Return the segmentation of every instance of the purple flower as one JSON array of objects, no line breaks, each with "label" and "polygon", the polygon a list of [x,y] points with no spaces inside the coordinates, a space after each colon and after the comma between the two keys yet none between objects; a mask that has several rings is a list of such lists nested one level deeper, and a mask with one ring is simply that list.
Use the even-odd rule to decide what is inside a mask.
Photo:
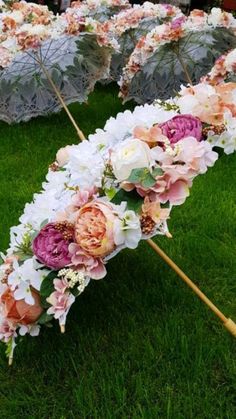
[{"label": "purple flower", "polygon": [[68,248],[69,248],[69,244],[73,242],[74,235],[74,231],[73,227],[70,223],[66,222],[61,222],[57,223],[50,223],[43,227],[39,233],[33,241],[33,251],[38,260],[46,266],[54,270],[58,270],[62,268],[71,263],[71,257]]},{"label": "purple flower", "polygon": [[178,141],[188,137],[194,137],[200,142],[202,138],[202,125],[201,121],[197,118],[187,114],[184,115],[178,115],[174,117],[168,121],[164,123],[159,125],[162,130],[162,133],[169,139],[171,144],[177,143]]},{"label": "purple flower", "polygon": [[172,19],[171,25],[171,29],[177,29],[181,27],[184,22],[185,22],[186,18],[185,16],[180,16],[182,17],[177,18],[173,20]]}]

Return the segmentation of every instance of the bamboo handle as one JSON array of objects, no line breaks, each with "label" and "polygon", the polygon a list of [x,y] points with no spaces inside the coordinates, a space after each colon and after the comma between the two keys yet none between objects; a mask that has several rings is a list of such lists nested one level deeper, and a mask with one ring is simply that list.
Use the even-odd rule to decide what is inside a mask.
[{"label": "bamboo handle", "polygon": [[222,322],[225,328],[236,338],[236,324],[230,319],[225,316],[212,302],[193,282],[174,262],[153,240],[149,239],[147,241],[152,248],[177,274],[198,296],[214,313]]}]

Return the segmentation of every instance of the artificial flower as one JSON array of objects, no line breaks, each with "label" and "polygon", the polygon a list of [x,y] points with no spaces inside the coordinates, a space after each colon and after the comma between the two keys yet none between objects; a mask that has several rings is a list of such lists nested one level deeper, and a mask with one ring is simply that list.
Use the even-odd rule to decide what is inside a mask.
[{"label": "artificial flower", "polygon": [[87,204],[79,210],[75,225],[75,239],[81,248],[89,255],[96,257],[103,257],[112,252],[115,248],[114,236],[113,231],[113,226],[115,219],[114,211],[111,205],[97,200]]}]

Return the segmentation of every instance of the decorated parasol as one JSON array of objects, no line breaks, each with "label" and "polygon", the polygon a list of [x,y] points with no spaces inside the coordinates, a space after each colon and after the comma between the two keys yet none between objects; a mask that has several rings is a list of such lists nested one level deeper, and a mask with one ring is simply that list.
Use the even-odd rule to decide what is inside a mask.
[{"label": "decorated parasol", "polygon": [[166,99],[176,94],[182,84],[188,82],[192,84],[199,82],[200,78],[208,72],[217,58],[227,49],[236,47],[236,39],[235,35],[236,21],[230,13],[223,12],[219,9],[213,8],[209,15],[200,10],[194,10],[187,19],[185,16],[170,23],[164,24],[155,28],[138,42],[124,70],[119,84],[121,89],[120,95],[125,101],[133,99],[138,103],[152,102],[155,98]]},{"label": "decorated parasol", "polygon": [[148,33],[156,26],[164,22],[168,22],[183,15],[179,8],[166,4],[154,4],[147,1],[140,5],[134,5],[133,7],[119,13],[103,24],[103,29],[116,39],[120,47],[119,51],[113,53],[111,62],[110,75],[110,79],[113,80],[118,81],[122,73],[123,67],[127,64],[129,57],[133,51],[139,39]]},{"label": "decorated parasol", "polygon": [[0,50],[0,119],[10,123],[15,122],[26,121],[33,117],[40,115],[47,115],[52,112],[56,112],[64,106],[79,134],[80,131],[66,105],[74,101],[84,102],[94,86],[96,81],[106,76],[109,66],[111,50],[110,45],[101,31],[98,23],[90,19],[75,20],[71,21],[66,15],[62,17],[58,16],[54,18],[47,8],[30,3],[14,3],[9,11],[1,15],[2,28]]},{"label": "decorated parasol", "polygon": [[[189,102],[192,88],[188,88],[174,100],[152,105],[139,106],[132,112],[128,110],[108,120],[103,130],[99,129],[86,140],[78,145],[68,146],[58,151],[56,160],[50,167],[40,193],[34,195],[33,202],[26,205],[18,226],[12,227],[10,245],[6,255],[2,255],[3,262],[0,268],[0,311],[1,315],[0,328],[0,339],[7,344],[7,351],[10,365],[13,359],[13,351],[21,336],[28,333],[37,336],[42,325],[51,323],[55,318],[58,322],[63,333],[65,330],[66,318],[73,303],[84,291],[91,281],[106,277],[109,260],[122,250],[136,248],[141,240],[145,240],[194,291],[220,319],[228,330],[236,337],[236,325],[217,308],[151,238],[156,235],[171,237],[168,227],[168,221],[175,206],[183,204],[188,196],[194,179],[214,165],[218,157],[207,138],[208,129],[207,111],[199,117],[194,116],[202,107],[192,105],[191,112],[184,113],[184,105]],[[219,106],[223,115],[231,107],[222,94]],[[211,108],[204,106],[208,111],[208,118],[211,114]],[[205,96],[205,106],[207,104],[207,90]],[[203,91],[199,99],[203,100]]]}]

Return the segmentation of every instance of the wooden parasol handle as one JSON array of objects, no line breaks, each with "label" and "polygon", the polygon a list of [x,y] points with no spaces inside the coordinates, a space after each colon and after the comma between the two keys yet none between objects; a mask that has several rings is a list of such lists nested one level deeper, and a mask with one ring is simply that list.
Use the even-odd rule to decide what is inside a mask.
[{"label": "wooden parasol handle", "polygon": [[197,295],[214,313],[221,321],[226,329],[236,338],[236,324],[231,319],[226,317],[211,301],[193,282],[175,263],[153,240],[149,239],[147,241],[151,248],[170,266],[177,274]]}]

